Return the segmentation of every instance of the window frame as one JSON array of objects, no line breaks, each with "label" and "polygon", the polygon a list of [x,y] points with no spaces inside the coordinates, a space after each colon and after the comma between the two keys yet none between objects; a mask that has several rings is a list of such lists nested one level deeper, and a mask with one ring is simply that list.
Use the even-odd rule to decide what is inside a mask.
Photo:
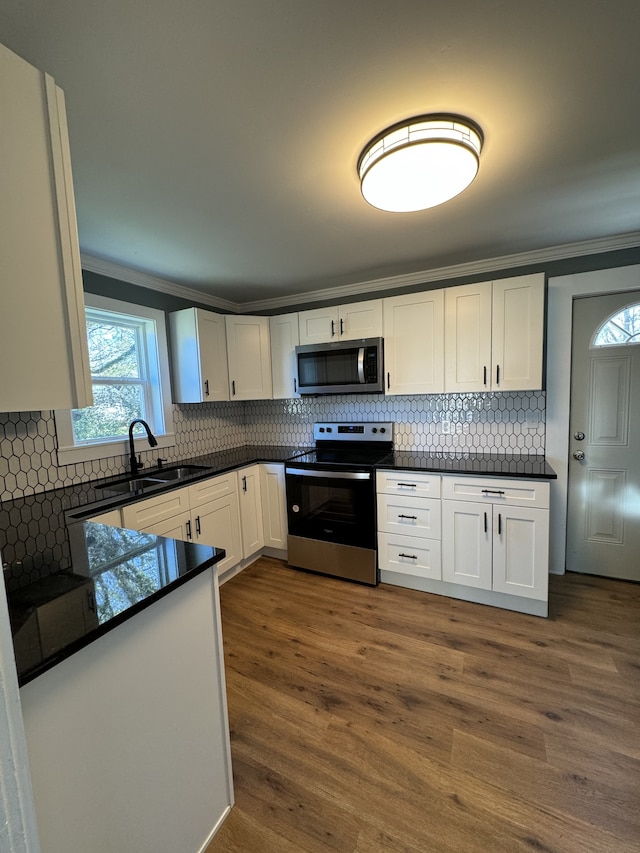
[{"label": "window frame", "polygon": [[[157,383],[161,392],[164,423],[164,432],[154,433],[158,441],[158,450],[175,446],[175,437],[170,379],[166,320],[164,311],[146,306],[142,306],[93,294],[85,293],[85,308],[110,311],[116,314],[150,320],[155,324],[155,342],[145,341],[145,358],[150,362],[149,369],[151,381]],[[57,454],[59,466],[93,461],[108,458],[128,455],[129,450],[128,438],[119,438],[106,441],[80,445],[74,444],[71,410],[54,410],[58,447]],[[134,442],[137,453],[150,449],[145,436],[136,437]],[[160,405],[155,394],[152,409]]]}]

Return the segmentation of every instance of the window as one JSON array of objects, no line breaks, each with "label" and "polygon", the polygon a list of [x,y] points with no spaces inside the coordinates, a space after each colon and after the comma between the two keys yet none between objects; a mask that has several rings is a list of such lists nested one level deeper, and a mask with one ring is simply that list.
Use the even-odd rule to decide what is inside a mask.
[{"label": "window", "polygon": [[606,320],[595,334],[593,342],[593,347],[617,346],[640,343],[640,304],[635,304],[625,308]]},{"label": "window", "polygon": [[[124,454],[128,452],[128,427],[133,418],[142,418],[148,422],[161,447],[174,445],[168,370],[165,319],[162,311],[86,294],[86,320],[94,405],[83,409],[55,412],[59,446],[58,457],[59,464],[68,464]],[[142,450],[146,445],[146,440],[140,444]]]}]

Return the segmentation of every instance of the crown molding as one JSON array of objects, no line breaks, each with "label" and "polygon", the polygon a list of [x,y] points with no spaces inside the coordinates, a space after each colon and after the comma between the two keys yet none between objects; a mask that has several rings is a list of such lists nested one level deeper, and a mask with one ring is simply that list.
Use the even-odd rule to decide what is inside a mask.
[{"label": "crown molding", "polygon": [[416,272],[366,281],[338,287],[320,289],[291,297],[283,297],[242,303],[241,309],[244,313],[289,307],[297,304],[338,299],[353,296],[416,286],[452,279],[490,274],[500,270],[541,264],[565,259],[626,249],[640,247],[640,231],[611,237],[558,245],[552,247]]},{"label": "crown molding", "polygon": [[640,247],[640,231],[615,236],[563,244],[536,250],[425,270],[412,273],[370,280],[337,287],[317,289],[313,291],[269,299],[244,302],[233,302],[109,261],[82,254],[81,259],[83,269],[125,282],[161,292],[232,313],[250,313],[260,311],[271,311],[296,305],[331,300],[337,300],[360,295],[393,290],[471,276],[480,276],[494,273],[501,270],[536,265],[589,255]]},{"label": "crown molding", "polygon": [[236,313],[241,310],[240,304],[182,285],[170,281],[144,272],[135,270],[117,263],[81,253],[81,265],[83,269],[92,272],[127,283],[168,294],[176,297],[211,306],[227,312]]}]

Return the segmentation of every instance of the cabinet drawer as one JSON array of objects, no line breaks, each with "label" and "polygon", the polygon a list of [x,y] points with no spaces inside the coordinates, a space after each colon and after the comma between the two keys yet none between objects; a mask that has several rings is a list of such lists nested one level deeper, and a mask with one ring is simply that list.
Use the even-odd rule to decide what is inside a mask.
[{"label": "cabinet drawer", "polygon": [[488,503],[509,505],[530,506],[541,508],[549,508],[549,482],[533,480],[515,480],[503,478],[485,478],[442,476],[442,498],[450,500],[463,500],[484,501]]},{"label": "cabinet drawer", "polygon": [[231,471],[224,474],[209,478],[195,483],[189,486],[189,498],[191,508],[195,508],[209,502],[217,499],[237,492],[237,477],[235,471]]},{"label": "cabinet drawer", "polygon": [[378,470],[376,476],[377,492],[400,495],[414,495],[425,498],[439,498],[441,493],[441,476],[437,475],[412,471],[411,472],[395,470]]},{"label": "cabinet drawer", "polygon": [[412,496],[379,494],[377,498],[378,518],[378,530],[382,532],[406,535],[414,537],[441,539],[441,503],[439,499],[416,498]]},{"label": "cabinet drawer", "polygon": [[437,540],[422,539],[408,536],[398,536],[381,532],[378,536],[378,551],[379,569],[388,570],[410,575],[441,580],[441,543]]},{"label": "cabinet drawer", "polygon": [[128,528],[136,530],[142,530],[148,528],[157,523],[189,510],[188,486],[168,492],[149,499],[127,505],[122,508],[123,525]]}]

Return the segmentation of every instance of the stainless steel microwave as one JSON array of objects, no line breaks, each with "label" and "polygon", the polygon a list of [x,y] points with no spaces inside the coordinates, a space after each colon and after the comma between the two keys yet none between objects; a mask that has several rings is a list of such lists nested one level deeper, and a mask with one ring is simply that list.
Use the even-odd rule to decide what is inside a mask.
[{"label": "stainless steel microwave", "polygon": [[296,352],[298,383],[298,392],[302,395],[316,395],[364,393],[371,394],[384,393],[383,338],[365,338],[355,340],[296,346]]}]

